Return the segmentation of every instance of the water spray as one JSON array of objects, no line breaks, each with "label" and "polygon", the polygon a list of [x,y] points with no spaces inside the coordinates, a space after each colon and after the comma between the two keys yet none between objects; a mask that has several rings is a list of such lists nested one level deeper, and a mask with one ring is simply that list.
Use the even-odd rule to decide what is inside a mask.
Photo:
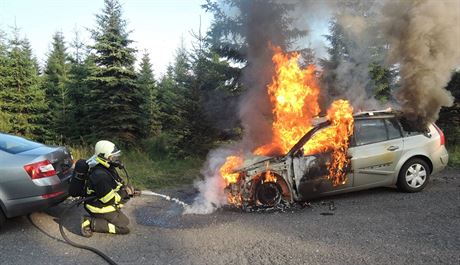
[{"label": "water spray", "polygon": [[185,208],[189,205],[182,201],[176,198],[173,198],[167,195],[161,194],[152,191],[146,190],[142,190],[144,191],[140,191],[140,195],[153,196],[160,197],[169,201],[172,201],[180,205],[184,208]]}]

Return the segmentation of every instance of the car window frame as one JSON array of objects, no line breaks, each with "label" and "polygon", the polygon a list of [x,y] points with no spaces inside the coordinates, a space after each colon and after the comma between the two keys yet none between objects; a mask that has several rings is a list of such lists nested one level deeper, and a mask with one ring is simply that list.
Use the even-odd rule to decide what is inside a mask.
[{"label": "car window frame", "polygon": [[[402,129],[402,127],[398,120],[399,119],[393,118],[384,118],[384,123],[386,128],[387,134],[387,141],[402,138],[404,137],[404,133]],[[394,138],[390,139],[389,129],[388,127],[387,120],[390,123],[395,124],[399,132],[399,137]],[[394,123],[392,123],[391,119],[392,121],[393,119]]]},{"label": "car window frame", "polygon": [[[393,117],[383,117],[379,118],[372,118],[356,119],[356,121],[377,120],[382,120],[383,123],[385,128],[386,138],[385,140],[378,141],[370,143],[362,144],[358,145],[356,139],[356,134],[353,130],[353,134],[350,138],[350,147],[359,147],[368,145],[372,144],[381,143],[387,141],[396,140],[405,137],[405,135],[401,125],[397,119]],[[400,136],[396,138],[390,139],[389,136],[389,130],[388,125],[386,122],[387,119],[390,124],[392,119],[395,121],[400,134]],[[355,126],[353,128],[355,131]]]},{"label": "car window frame", "polygon": [[[385,128],[385,132],[386,138],[387,139],[378,141],[362,144],[358,144],[358,141],[356,141],[357,140],[355,136],[354,142],[356,147],[358,147],[373,144],[382,142],[387,141],[388,141],[388,131],[386,127],[385,121],[383,119],[379,118],[372,118],[370,119],[359,119],[359,121],[363,121],[380,120],[382,122]],[[353,135],[356,135],[355,131],[354,130]],[[352,129],[355,129],[355,125],[354,128]]]}]

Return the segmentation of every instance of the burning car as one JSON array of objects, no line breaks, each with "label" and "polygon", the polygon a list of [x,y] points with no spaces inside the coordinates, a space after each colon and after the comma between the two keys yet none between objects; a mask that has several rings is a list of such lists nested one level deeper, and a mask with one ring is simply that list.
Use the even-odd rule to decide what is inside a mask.
[{"label": "burning car", "polygon": [[[320,119],[315,122],[312,127],[285,155],[275,156],[266,156],[254,155],[246,159],[236,156],[227,158],[227,162],[221,169],[221,174],[229,178],[226,189],[229,203],[244,207],[255,205],[274,206],[283,201],[291,202],[302,201],[318,197],[384,186],[396,185],[399,190],[406,192],[417,192],[422,190],[426,187],[430,175],[443,169],[448,164],[448,154],[444,145],[445,141],[443,133],[434,123],[422,129],[415,129],[401,116],[391,111],[378,111],[376,112],[362,112],[353,115],[353,121],[346,140],[345,149],[340,147],[326,149],[314,148],[317,136],[327,135],[327,129],[334,126],[334,119]],[[225,175],[225,170],[234,169]],[[331,141],[331,137],[325,137],[326,140]],[[334,138],[334,142],[341,141]]]}]

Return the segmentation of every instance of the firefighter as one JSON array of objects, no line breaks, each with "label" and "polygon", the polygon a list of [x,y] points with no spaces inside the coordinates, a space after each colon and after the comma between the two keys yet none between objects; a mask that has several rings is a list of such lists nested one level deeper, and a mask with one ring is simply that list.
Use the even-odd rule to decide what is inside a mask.
[{"label": "firefighter", "polygon": [[96,143],[94,156],[87,161],[90,167],[88,178],[85,189],[86,196],[96,196],[96,198],[84,203],[84,208],[91,216],[83,216],[81,226],[81,234],[86,237],[91,237],[94,232],[117,234],[125,234],[129,233],[129,219],[120,209],[126,201],[127,202],[134,192],[132,188],[123,184],[123,181],[117,173],[116,167],[122,167],[119,158],[122,152],[110,141],[103,140]]}]

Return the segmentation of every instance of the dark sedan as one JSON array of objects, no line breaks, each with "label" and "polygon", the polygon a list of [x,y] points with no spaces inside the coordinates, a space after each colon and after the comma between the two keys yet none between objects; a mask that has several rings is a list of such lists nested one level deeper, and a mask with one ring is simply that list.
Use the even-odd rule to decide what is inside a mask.
[{"label": "dark sedan", "polygon": [[67,193],[69,180],[72,174],[73,159],[68,149],[64,147],[49,146],[25,139],[21,137],[0,133],[0,228],[8,218],[24,215],[28,213],[45,209],[62,201],[69,195]]}]

